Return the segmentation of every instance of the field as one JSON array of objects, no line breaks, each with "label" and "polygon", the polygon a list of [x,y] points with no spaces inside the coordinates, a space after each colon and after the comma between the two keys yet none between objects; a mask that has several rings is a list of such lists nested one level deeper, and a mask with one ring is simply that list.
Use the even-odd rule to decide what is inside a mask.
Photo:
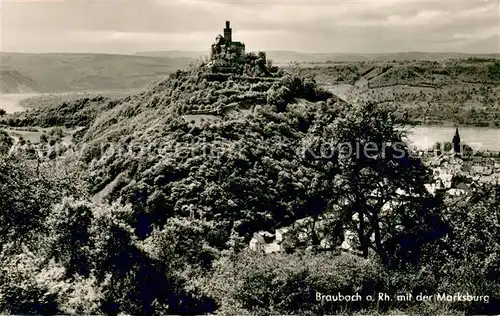
[{"label": "field", "polygon": [[0,126],[0,129],[7,133],[9,135],[17,142],[21,139],[34,145],[41,144],[41,135],[51,135],[56,133],[60,133],[59,138],[61,143],[67,145],[73,144],[73,134],[81,129],[79,128],[68,128],[60,127],[42,128],[38,127],[24,128],[14,128],[6,126]]},{"label": "field", "polygon": [[93,91],[78,92],[56,93],[51,93],[39,94],[23,99],[19,102],[19,106],[20,106],[26,109],[31,109],[43,107],[48,107],[64,102],[68,102],[75,101],[79,99],[89,98],[93,98],[97,96],[100,96],[112,98],[119,98],[127,96],[138,92],[138,90],[129,89],[131,90],[100,91],[91,92]]}]

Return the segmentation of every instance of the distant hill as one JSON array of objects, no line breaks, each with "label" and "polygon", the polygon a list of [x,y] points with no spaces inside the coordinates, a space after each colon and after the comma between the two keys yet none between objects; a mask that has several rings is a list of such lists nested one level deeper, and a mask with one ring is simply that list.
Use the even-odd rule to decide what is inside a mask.
[{"label": "distant hill", "polygon": [[306,63],[325,62],[329,61],[334,62],[350,62],[373,61],[397,61],[397,62],[414,60],[423,61],[436,61],[448,59],[456,59],[476,57],[481,58],[500,58],[500,54],[475,54],[453,53],[438,53],[416,52],[412,52],[392,53],[382,54],[330,53],[305,53],[290,51],[270,51],[266,55],[277,63],[292,62]]},{"label": "distant hill", "polygon": [[151,51],[139,52],[134,54],[135,56],[154,57],[178,58],[190,58],[197,59],[201,57],[208,57],[209,55],[209,51],[188,51],[176,50],[172,50],[170,51]]},{"label": "distant hill", "polygon": [[500,60],[493,58],[474,58],[453,59],[438,61],[425,60],[407,61],[384,61],[350,62],[344,63],[338,62],[309,64],[305,63],[288,69],[300,76],[313,76],[318,83],[328,88],[334,93],[349,103],[365,100],[398,104],[402,110],[406,110],[409,117],[417,123],[434,124],[452,123],[462,125],[466,125],[500,127]]},{"label": "distant hill", "polygon": [[15,70],[4,69],[0,69],[0,92],[5,93],[23,93],[32,92],[36,90],[36,83],[30,78],[20,73],[19,71]]},{"label": "distant hill", "polygon": [[0,92],[5,93],[30,92],[60,92],[98,90],[114,90],[139,88],[153,81],[158,80],[179,69],[183,69],[196,59],[185,57],[170,58],[160,57],[150,57],[126,55],[100,54],[63,54],[59,53],[39,54],[11,53],[3,53],[0,61],[2,78]]},{"label": "distant hill", "polygon": [[[151,52],[141,52],[134,55],[102,54],[75,54],[53,53],[45,54],[3,53],[0,62],[0,93],[93,91],[138,89],[153,81],[161,80],[168,74],[184,68],[201,57],[207,57],[209,53],[205,51],[153,51]],[[500,54],[494,55],[485,55],[437,53],[412,52],[392,54],[341,54],[319,53],[305,53],[290,51],[271,51],[266,54],[274,63],[282,66],[294,62],[305,63],[344,62],[348,63],[364,61],[394,61],[421,60],[436,61],[452,58],[468,58],[472,57],[491,58],[499,58]]]},{"label": "distant hill", "polygon": [[[437,61],[447,59],[453,59],[477,57],[478,58],[500,58],[500,53],[496,54],[477,54],[455,53],[404,52],[398,53],[375,53],[371,54],[359,53],[306,53],[294,51],[288,51],[266,51],[268,58],[272,60],[277,64],[286,64],[290,62],[297,62],[302,63],[313,62],[325,62],[329,61],[336,62],[349,62],[372,61],[403,61],[420,60]],[[140,56],[179,58],[196,58],[208,56],[210,52],[202,51],[182,51],[176,50],[174,51],[153,51],[136,53],[135,55]]]},{"label": "distant hill", "polygon": [[473,42],[463,46],[458,49],[461,51],[474,52],[483,51],[481,52],[488,51],[493,52],[500,53],[500,36],[497,34],[487,38],[479,39]]}]

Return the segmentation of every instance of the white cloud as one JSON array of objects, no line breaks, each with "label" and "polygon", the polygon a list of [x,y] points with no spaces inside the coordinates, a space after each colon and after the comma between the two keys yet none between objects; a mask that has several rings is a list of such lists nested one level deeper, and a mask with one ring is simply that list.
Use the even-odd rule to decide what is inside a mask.
[{"label": "white cloud", "polygon": [[500,17],[498,1],[469,0],[412,1],[394,0],[360,0],[298,1],[290,0],[256,1],[193,0],[151,1],[87,1],[68,0],[63,3],[21,3],[9,1],[2,10],[2,22],[4,50],[32,50],[35,46],[40,50],[74,50],[76,41],[84,48],[100,50],[126,50],[171,49],[206,49],[216,35],[222,31],[225,20],[231,20],[235,37],[245,42],[250,49],[283,49],[309,51],[361,52],[415,50],[451,50],[456,48],[457,42],[469,40],[478,40],[494,36]]},{"label": "white cloud", "polygon": [[120,42],[145,42],[168,41],[175,41],[196,42],[210,35],[209,33],[202,32],[180,33],[169,33],[147,32],[130,32],[108,31],[72,31],[71,33],[73,37],[84,41],[95,42],[111,41]]},{"label": "white cloud", "polygon": [[489,38],[496,35],[500,41],[500,25],[498,26],[493,26],[488,28],[484,28],[480,30],[473,30],[469,32],[463,33],[459,33],[453,34],[453,38],[458,38],[470,40],[480,40]]}]

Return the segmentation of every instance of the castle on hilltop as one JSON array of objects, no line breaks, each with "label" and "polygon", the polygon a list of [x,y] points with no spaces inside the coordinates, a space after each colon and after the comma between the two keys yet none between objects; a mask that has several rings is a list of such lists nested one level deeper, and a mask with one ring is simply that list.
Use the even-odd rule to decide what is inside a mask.
[{"label": "castle on hilltop", "polygon": [[266,53],[262,51],[256,52],[246,52],[244,43],[233,40],[233,36],[230,21],[226,21],[226,26],[223,31],[223,37],[221,34],[217,35],[215,41],[211,46],[209,60],[202,61],[201,65],[205,78],[212,80],[225,80],[232,76],[239,76],[241,80],[244,76],[246,80],[267,80],[275,80],[283,74],[280,71],[279,67],[272,65],[272,61],[267,59]]},{"label": "castle on hilltop", "polygon": [[220,33],[216,38],[214,44],[211,45],[210,61],[206,66],[213,71],[211,72],[224,73],[234,73],[239,71],[237,66],[243,62],[245,57],[245,46],[242,42],[232,41],[232,29],[230,26],[230,21],[226,21],[226,26],[223,33],[223,37]]},{"label": "castle on hilltop", "polygon": [[216,37],[215,42],[211,47],[211,55],[210,59],[214,60],[229,54],[235,54],[244,56],[245,52],[245,46],[243,43],[232,40],[232,29],[230,26],[230,21],[226,21],[226,26],[224,30],[224,36],[220,35],[220,34]]}]

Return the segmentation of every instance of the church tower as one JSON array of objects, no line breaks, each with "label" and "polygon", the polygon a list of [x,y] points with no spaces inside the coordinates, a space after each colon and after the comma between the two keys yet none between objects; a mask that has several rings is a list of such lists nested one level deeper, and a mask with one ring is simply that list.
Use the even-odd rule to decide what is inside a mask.
[{"label": "church tower", "polygon": [[457,126],[455,134],[452,141],[453,147],[454,152],[457,154],[461,154],[461,141],[458,129],[458,127]]},{"label": "church tower", "polygon": [[226,28],[224,30],[224,38],[226,45],[231,44],[232,40],[232,29],[230,27],[230,21],[226,21]]}]

